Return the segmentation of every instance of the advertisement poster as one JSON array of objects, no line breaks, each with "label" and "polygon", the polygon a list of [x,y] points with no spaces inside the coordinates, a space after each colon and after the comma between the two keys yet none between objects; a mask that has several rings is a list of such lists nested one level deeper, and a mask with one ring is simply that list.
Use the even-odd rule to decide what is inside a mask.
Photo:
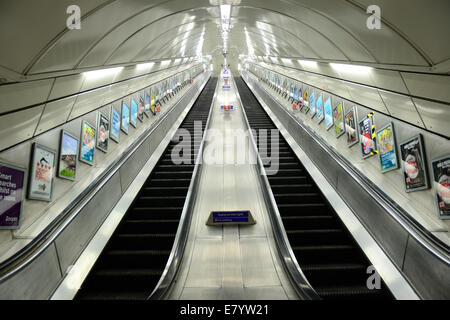
[{"label": "advertisement poster", "polygon": [[126,102],[123,102],[122,105],[122,114],[121,129],[124,133],[128,134],[129,130],[130,118],[130,109]]},{"label": "advertisement poster", "polygon": [[333,115],[332,111],[331,98],[328,98],[325,103],[324,107],[325,123],[326,129],[329,130],[333,125]]},{"label": "advertisement poster", "polygon": [[131,125],[136,128],[137,124],[138,112],[138,107],[137,103],[134,98],[133,96],[131,99],[131,106],[130,123]]},{"label": "advertisement poster", "polygon": [[368,116],[363,119],[359,122],[360,144],[363,160],[378,153],[376,146],[376,138],[375,127],[373,123],[373,114],[369,114]]},{"label": "advertisement poster", "polygon": [[345,126],[347,145],[349,147],[351,147],[359,142],[359,137],[357,127],[356,128],[357,118],[356,107],[354,107],[348,111],[345,116]]},{"label": "advertisement poster", "polygon": [[51,201],[52,197],[54,176],[54,170],[56,159],[56,152],[34,142],[32,152],[32,156],[30,166],[30,173],[28,191],[28,198],[35,200]]},{"label": "advertisement poster", "polygon": [[316,108],[315,93],[312,89],[309,97],[310,109],[310,116],[313,117],[315,116],[316,112]]},{"label": "advertisement poster", "polygon": [[400,153],[403,173],[406,192],[410,192],[428,189],[428,180],[426,164],[423,150],[422,136],[418,135],[400,144]]},{"label": "advertisement poster", "polygon": [[83,121],[82,124],[81,138],[80,153],[80,161],[90,165],[94,165],[94,154],[96,142],[96,129],[86,121]]},{"label": "advertisement poster", "polygon": [[144,91],[141,91],[138,97],[139,100],[138,105],[138,119],[142,122],[144,121],[145,105],[145,100]]},{"label": "advertisement poster", "polygon": [[26,171],[24,168],[21,168],[2,163],[0,163],[0,229],[15,229],[19,228],[21,214],[22,212],[22,206],[24,198],[24,191]]},{"label": "advertisement poster", "polygon": [[382,173],[397,169],[398,167],[398,162],[396,150],[395,136],[394,132],[394,128],[392,122],[384,127],[377,131],[377,137],[378,149],[380,157],[380,161],[381,169]]},{"label": "advertisement poster", "polygon": [[309,105],[309,101],[308,88],[304,88],[303,95],[303,106],[304,104],[303,112],[306,114],[308,114],[310,109]]},{"label": "advertisement poster", "polygon": [[151,89],[149,89],[145,91],[145,114],[148,118],[151,111],[150,112],[151,101],[151,97],[150,93]]},{"label": "advertisement poster", "polygon": [[297,103],[298,103],[298,93],[297,86],[294,90],[294,101],[292,102]]},{"label": "advertisement poster", "polygon": [[60,150],[58,162],[58,177],[74,181],[76,177],[77,165],[77,161],[79,145],[79,139],[67,132],[62,129],[61,134]]},{"label": "advertisement poster", "polygon": [[318,94],[317,100],[316,103],[317,115],[317,119],[319,124],[323,121],[324,117],[323,102],[323,98],[322,94]]},{"label": "advertisement poster", "polygon": [[120,139],[120,133],[121,119],[121,115],[116,109],[113,104],[111,111],[111,117],[110,115],[111,121],[111,125],[110,138],[116,142],[119,143]]},{"label": "advertisement poster", "polygon": [[441,219],[450,219],[450,154],[448,156],[438,159],[432,161],[433,181],[438,211],[438,217]]},{"label": "advertisement poster", "polygon": [[299,111],[302,111],[303,107],[303,92],[302,88],[299,88],[298,93],[298,107]]},{"label": "advertisement poster", "polygon": [[108,151],[109,137],[110,126],[109,119],[105,116],[102,113],[98,112],[97,123],[97,148],[106,153]]},{"label": "advertisement poster", "polygon": [[345,133],[344,112],[343,102],[339,102],[333,109],[333,118],[334,120],[336,137],[338,138]]}]

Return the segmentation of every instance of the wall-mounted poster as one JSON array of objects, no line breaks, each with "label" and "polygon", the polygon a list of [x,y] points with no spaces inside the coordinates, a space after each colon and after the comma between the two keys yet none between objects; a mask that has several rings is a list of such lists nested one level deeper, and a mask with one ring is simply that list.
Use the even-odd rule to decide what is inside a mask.
[{"label": "wall-mounted poster", "polygon": [[310,116],[313,117],[315,116],[316,112],[316,108],[315,93],[312,89],[309,97],[310,109]]},{"label": "wall-mounted poster", "polygon": [[378,153],[376,146],[376,135],[375,128],[373,120],[373,114],[371,113],[366,117],[359,122],[360,144],[363,160]]},{"label": "wall-mounted poster", "polygon": [[298,107],[299,111],[302,111],[303,107],[303,92],[302,88],[299,88],[298,93]]},{"label": "wall-mounted poster", "polygon": [[428,189],[428,179],[426,163],[424,156],[424,152],[422,140],[422,137],[419,133],[419,135],[405,141],[400,144],[400,153],[405,186],[406,192],[410,192]]},{"label": "wall-mounted poster", "polygon": [[380,161],[381,169],[382,173],[388,172],[394,170],[398,168],[398,162],[396,148],[395,136],[393,124],[390,123],[377,131],[377,137],[378,149],[380,156]]},{"label": "wall-mounted poster", "polygon": [[131,107],[130,120],[130,124],[134,127],[136,128],[137,124],[138,112],[138,105],[134,97],[132,97],[131,100]]},{"label": "wall-mounted poster", "polygon": [[151,93],[151,89],[149,89],[145,91],[145,114],[148,118],[150,116],[151,96],[150,91]]},{"label": "wall-mounted poster", "polygon": [[80,161],[90,165],[94,165],[94,154],[96,142],[96,130],[94,126],[90,125],[87,121],[83,121],[82,124],[81,136],[80,153]]},{"label": "wall-mounted poster", "polygon": [[15,229],[19,228],[24,198],[26,169],[6,164],[0,162],[0,229]]},{"label": "wall-mounted poster", "polygon": [[347,145],[349,147],[351,147],[359,142],[359,138],[358,131],[356,126],[357,122],[357,118],[356,107],[352,107],[345,115],[345,126]]},{"label": "wall-mounted poster", "polygon": [[309,91],[307,87],[305,87],[303,91],[303,106],[304,104],[303,112],[306,114],[308,114],[310,109],[309,99],[309,95],[308,93]]},{"label": "wall-mounted poster", "polygon": [[297,87],[294,88],[294,92],[293,103],[299,104],[298,103],[298,92]]},{"label": "wall-mounted poster", "polygon": [[121,124],[121,129],[124,133],[128,134],[129,130],[130,118],[130,109],[128,105],[124,100],[122,103],[122,110],[121,119],[122,117]]},{"label": "wall-mounted poster", "polygon": [[138,119],[142,122],[144,121],[145,105],[145,98],[144,91],[141,91],[138,96],[139,101],[138,104]]},{"label": "wall-mounted poster", "polygon": [[53,150],[41,145],[34,143],[33,146],[30,167],[30,172],[28,190],[28,198],[35,200],[51,201],[53,189],[54,173],[53,173],[56,161],[56,152]]},{"label": "wall-mounted poster", "polygon": [[450,154],[448,156],[438,159],[432,161],[433,181],[435,194],[437,203],[438,213],[438,217],[441,219],[450,219]]},{"label": "wall-mounted poster", "polygon": [[79,139],[72,135],[66,131],[62,130],[61,132],[60,145],[60,151],[58,161],[58,171],[57,176],[61,178],[70,180],[74,181],[76,179],[77,163],[79,144]]},{"label": "wall-mounted poster", "polygon": [[316,103],[317,115],[317,119],[319,124],[323,121],[324,117],[323,102],[323,98],[322,94],[318,94],[317,100]]},{"label": "wall-mounted poster", "polygon": [[325,123],[326,129],[329,130],[333,125],[333,115],[332,111],[331,98],[329,97],[326,101],[324,105],[324,109]]},{"label": "wall-mounted poster", "polygon": [[110,125],[109,119],[100,112],[98,112],[97,121],[97,135],[96,144],[97,148],[106,153],[108,150],[109,139]]},{"label": "wall-mounted poster", "polygon": [[111,123],[110,138],[114,141],[118,143],[119,143],[120,139],[121,116],[121,115],[116,109],[114,105],[113,105],[111,109],[111,116],[110,114]]},{"label": "wall-mounted poster", "polygon": [[333,109],[333,117],[335,128],[336,138],[338,138],[345,133],[344,113],[344,109],[343,102],[338,102]]}]

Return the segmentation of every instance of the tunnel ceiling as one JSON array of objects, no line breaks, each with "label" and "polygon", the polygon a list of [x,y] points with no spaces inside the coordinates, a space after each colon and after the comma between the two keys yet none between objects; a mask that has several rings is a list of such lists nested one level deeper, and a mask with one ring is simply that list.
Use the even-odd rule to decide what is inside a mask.
[{"label": "tunnel ceiling", "polygon": [[[228,52],[237,55],[276,56],[318,60],[415,67],[430,67],[449,64],[450,52],[449,29],[450,0],[421,1],[395,0],[238,0],[231,1],[207,0],[182,0],[162,1],[138,0],[41,0],[37,1],[17,0],[2,0],[0,4],[0,39],[2,46],[0,53],[0,75],[23,76],[65,71],[83,70],[113,65],[122,65],[169,58],[193,57],[200,55],[221,55],[223,50],[220,26],[220,4],[232,4]],[[77,4],[81,10],[81,30],[69,30],[66,25],[68,5]],[[366,10],[369,5],[378,5],[381,9],[382,26],[380,30],[370,30],[366,24],[368,17]]]}]

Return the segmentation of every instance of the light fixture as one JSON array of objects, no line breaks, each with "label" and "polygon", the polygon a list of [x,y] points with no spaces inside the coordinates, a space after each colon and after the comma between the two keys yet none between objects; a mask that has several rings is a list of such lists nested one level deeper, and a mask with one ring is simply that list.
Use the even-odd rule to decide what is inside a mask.
[{"label": "light fixture", "polygon": [[165,60],[161,61],[161,66],[165,66],[169,64],[170,64],[171,60],[169,59],[170,60]]},{"label": "light fixture", "polygon": [[98,70],[88,71],[83,73],[86,78],[95,78],[113,75],[118,73],[125,67],[114,67],[116,68],[111,68]]},{"label": "light fixture", "polygon": [[145,63],[137,64],[136,67],[138,70],[146,69],[150,69],[155,63],[153,62],[149,62],[151,63]]},{"label": "light fixture", "polygon": [[357,65],[345,64],[334,63],[330,63],[330,66],[335,69],[335,70],[344,72],[361,73],[366,73],[373,69],[372,67],[366,66]]},{"label": "light fixture", "polygon": [[302,65],[310,67],[317,67],[318,63],[316,61],[308,60],[298,60],[298,62]]}]

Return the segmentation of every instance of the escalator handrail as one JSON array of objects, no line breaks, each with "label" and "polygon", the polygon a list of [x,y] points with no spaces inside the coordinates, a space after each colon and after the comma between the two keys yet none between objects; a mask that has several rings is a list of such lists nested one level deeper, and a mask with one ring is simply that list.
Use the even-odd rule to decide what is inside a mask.
[{"label": "escalator handrail", "polygon": [[[405,210],[401,207],[376,185],[359,170],[352,165],[347,159],[343,157],[330,145],[321,137],[319,136],[288,111],[278,100],[274,99],[270,93],[264,87],[260,87],[279,107],[282,110],[299,126],[323,149],[328,152],[332,159],[338,163],[345,172],[351,176],[361,187],[365,191],[395,220],[417,241],[434,256],[448,265],[450,265],[450,247],[444,243],[425,228]],[[253,87],[250,83],[248,87]]]},{"label": "escalator handrail", "polygon": [[[182,95],[179,99],[170,109],[145,131],[129,146],[85,189],[43,230],[29,243],[23,248],[7,259],[0,264],[0,284],[13,276],[22,270],[42,254],[86,206],[101,190],[120,169],[121,167],[145,141],[163,122],[188,94],[195,92],[196,85],[194,85]],[[203,79],[204,83],[199,89],[201,90],[206,84],[206,80],[210,78],[211,73],[205,73]]]},{"label": "escalator handrail", "polygon": [[218,88],[219,84],[219,80],[217,80],[215,91],[211,104],[207,120],[198,152],[192,176],[181,215],[179,224],[170,255],[162,275],[155,288],[148,298],[148,300],[162,300],[167,294],[177,276],[181,264],[189,234],[190,227],[192,219],[194,206],[202,173],[203,160],[202,161],[206,132],[209,128],[212,111],[216,101]]},{"label": "escalator handrail", "polygon": [[315,300],[320,300],[321,298],[310,284],[299,265],[288,239],[270,184],[266,174],[264,166],[260,157],[253,132],[249,122],[238,90],[234,78],[233,79],[236,90],[237,98],[241,106],[244,116],[245,122],[249,131],[252,148],[255,153],[257,160],[256,168],[266,205],[271,221],[272,228],[277,245],[279,253],[282,259],[283,264],[288,273],[291,282],[297,293],[302,299]]}]

